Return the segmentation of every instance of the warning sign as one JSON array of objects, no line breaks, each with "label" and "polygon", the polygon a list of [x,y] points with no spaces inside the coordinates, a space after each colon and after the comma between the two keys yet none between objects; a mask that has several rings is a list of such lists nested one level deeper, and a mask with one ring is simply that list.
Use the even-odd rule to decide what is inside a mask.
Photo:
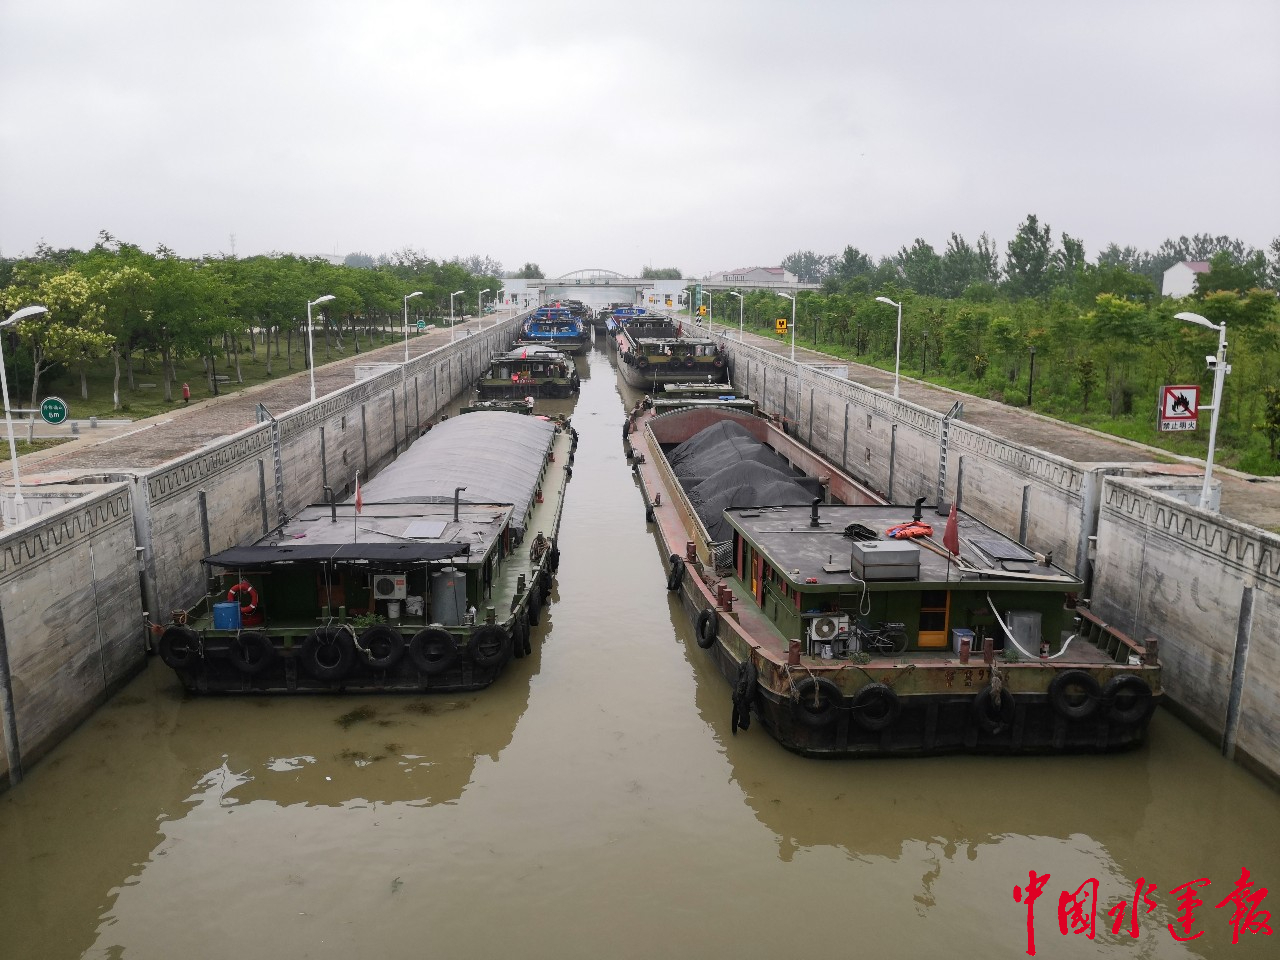
[{"label": "warning sign", "polygon": [[1196,430],[1198,420],[1199,398],[1200,387],[1195,385],[1162,386],[1160,393],[1159,418],[1159,431],[1173,431]]},{"label": "warning sign", "polygon": [[784,318],[777,318],[775,321],[775,333],[782,334],[786,332],[788,327],[788,321]]}]

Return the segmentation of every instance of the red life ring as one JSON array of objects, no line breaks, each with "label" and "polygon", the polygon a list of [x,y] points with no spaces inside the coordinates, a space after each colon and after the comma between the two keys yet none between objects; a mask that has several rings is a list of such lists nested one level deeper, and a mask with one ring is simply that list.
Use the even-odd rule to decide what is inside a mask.
[{"label": "red life ring", "polygon": [[247,592],[249,601],[247,606],[241,601],[241,615],[251,614],[255,611],[259,601],[259,597],[255,588],[247,581],[242,580],[229,589],[226,600],[230,602],[238,600],[239,595]]}]

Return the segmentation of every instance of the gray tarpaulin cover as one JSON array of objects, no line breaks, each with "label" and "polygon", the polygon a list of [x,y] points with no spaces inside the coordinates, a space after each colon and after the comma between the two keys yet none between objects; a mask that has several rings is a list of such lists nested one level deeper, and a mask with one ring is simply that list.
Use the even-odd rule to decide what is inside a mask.
[{"label": "gray tarpaulin cover", "polygon": [[533,416],[497,411],[478,411],[455,416],[438,424],[374,478],[362,485],[364,504],[429,500],[452,503],[455,487],[464,486],[468,489],[459,494],[461,503],[505,503],[514,505],[513,525],[523,529],[555,430],[552,423]]},{"label": "gray tarpaulin cover", "polygon": [[756,439],[742,425],[729,421],[723,421],[706,428],[672,450],[667,456],[672,468],[713,541],[722,542],[732,538],[732,529],[723,517],[723,510],[729,507],[752,506],[806,506],[822,493],[817,479],[799,476],[784,458]]}]

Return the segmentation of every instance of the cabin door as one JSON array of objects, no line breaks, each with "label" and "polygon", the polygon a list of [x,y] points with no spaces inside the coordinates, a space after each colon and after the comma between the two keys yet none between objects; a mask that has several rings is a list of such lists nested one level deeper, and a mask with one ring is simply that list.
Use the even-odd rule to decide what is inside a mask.
[{"label": "cabin door", "polygon": [[949,615],[950,592],[945,590],[921,592],[917,643],[920,648],[946,648],[948,644],[947,639],[947,626]]}]

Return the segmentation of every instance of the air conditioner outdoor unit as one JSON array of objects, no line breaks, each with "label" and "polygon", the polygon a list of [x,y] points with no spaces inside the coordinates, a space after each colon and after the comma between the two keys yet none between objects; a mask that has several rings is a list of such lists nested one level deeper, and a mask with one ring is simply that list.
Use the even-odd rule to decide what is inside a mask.
[{"label": "air conditioner outdoor unit", "polygon": [[827,614],[814,617],[810,620],[809,633],[811,648],[823,645],[833,645],[847,640],[850,626],[850,618],[845,615]]},{"label": "air conditioner outdoor unit", "polygon": [[384,600],[403,600],[406,596],[406,579],[404,575],[382,574],[375,574],[373,578],[373,590],[375,599]]}]

